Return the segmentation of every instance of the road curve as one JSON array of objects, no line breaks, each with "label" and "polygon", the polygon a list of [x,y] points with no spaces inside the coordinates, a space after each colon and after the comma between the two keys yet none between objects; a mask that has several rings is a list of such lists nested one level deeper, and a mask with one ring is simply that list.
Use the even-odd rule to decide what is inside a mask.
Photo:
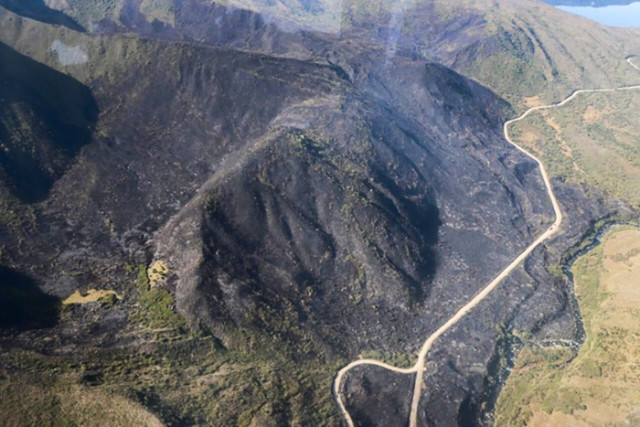
[{"label": "road curve", "polygon": [[[362,359],[352,362],[341,369],[334,380],[333,389],[337,403],[348,426],[354,427],[354,423],[343,401],[341,387],[345,374],[354,367],[366,365],[377,366],[395,372],[405,374],[416,374],[414,385],[409,423],[410,427],[416,427],[418,419],[418,409],[421,397],[426,357],[434,342],[481,302],[526,258],[542,243],[557,233],[562,222],[563,216],[559,204],[555,195],[547,172],[541,161],[529,151],[518,145],[510,138],[509,127],[513,124],[526,118],[533,112],[561,107],[565,105],[583,93],[613,92],[640,89],[640,85],[634,85],[608,89],[581,89],[574,92],[561,102],[530,108],[517,118],[506,121],[503,126],[504,136],[508,143],[535,161],[538,165],[556,217],[552,225],[524,250],[503,270],[494,278],[466,304],[461,308],[445,323],[431,335],[427,339],[422,346],[415,364],[410,368],[398,368],[375,359]],[[640,67],[633,62],[631,56],[625,60],[634,68],[640,72]]]}]

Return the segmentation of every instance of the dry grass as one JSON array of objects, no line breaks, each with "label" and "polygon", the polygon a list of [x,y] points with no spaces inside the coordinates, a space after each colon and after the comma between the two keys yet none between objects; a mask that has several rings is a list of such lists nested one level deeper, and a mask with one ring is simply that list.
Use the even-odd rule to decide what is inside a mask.
[{"label": "dry grass", "polygon": [[640,144],[640,117],[637,113],[640,109],[640,91],[605,93],[583,95],[562,108],[535,114],[514,125],[513,131],[519,141],[526,147],[537,153],[548,167],[553,176],[560,176],[573,183],[584,183],[600,189],[640,207]]},{"label": "dry grass", "polygon": [[610,233],[601,245],[577,261],[573,269],[576,281],[576,290],[588,338],[576,356],[566,349],[545,350],[526,347],[519,357],[515,367],[500,396],[496,410],[496,425],[564,426],[609,425],[638,425],[640,419],[640,307],[640,229],[622,227]]},{"label": "dry grass", "polygon": [[175,17],[171,0],[143,0],[140,6],[140,11],[150,23],[156,20],[163,22],[172,26],[175,25]]},{"label": "dry grass", "polygon": [[154,287],[164,279],[169,272],[168,266],[166,262],[161,260],[156,260],[147,270],[147,275],[149,283],[152,289]]},{"label": "dry grass", "polygon": [[86,387],[58,380],[49,385],[42,385],[40,380],[33,380],[25,378],[14,378],[9,382],[0,382],[0,406],[3,425],[71,425],[94,426],[104,425],[113,426],[159,426],[163,425],[157,417],[147,411],[141,406],[122,397],[99,391]]},{"label": "dry grass", "polygon": [[121,300],[123,298],[114,291],[110,290],[103,290],[89,289],[86,295],[82,295],[82,294],[78,289],[71,295],[63,301],[63,305],[80,304],[84,304],[101,301],[102,299],[114,297]]}]

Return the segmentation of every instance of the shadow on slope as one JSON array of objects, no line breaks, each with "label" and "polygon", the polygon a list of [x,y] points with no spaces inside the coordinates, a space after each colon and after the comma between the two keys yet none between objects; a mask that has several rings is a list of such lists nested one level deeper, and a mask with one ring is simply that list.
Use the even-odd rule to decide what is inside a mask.
[{"label": "shadow on slope", "polygon": [[47,328],[57,325],[59,317],[60,300],[55,297],[42,293],[33,279],[23,274],[0,265],[0,329],[8,329],[23,330]]},{"label": "shadow on slope", "polygon": [[0,6],[1,6],[19,15],[45,23],[64,26],[73,30],[81,32],[86,32],[86,30],[74,20],[70,17],[59,11],[50,8],[45,4],[44,0],[0,0]]},{"label": "shadow on slope", "polygon": [[98,106],[89,89],[77,81],[61,73],[18,53],[0,42],[0,142],[3,148],[0,152],[0,166],[7,183],[15,195],[24,202],[31,203],[44,200],[53,184],[64,172],[81,147],[90,141],[98,115]]}]

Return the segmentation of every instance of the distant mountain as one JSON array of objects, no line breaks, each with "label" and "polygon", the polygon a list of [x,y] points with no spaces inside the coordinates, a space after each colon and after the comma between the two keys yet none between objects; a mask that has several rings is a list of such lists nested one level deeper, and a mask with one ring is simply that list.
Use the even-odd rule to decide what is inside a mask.
[{"label": "distant mountain", "polygon": [[250,0],[234,0],[219,2],[157,0],[152,2],[140,0],[102,0],[83,2],[57,2],[57,8],[96,33],[111,34],[132,32],[156,39],[186,40],[305,60],[330,57],[333,64],[342,61],[342,49],[324,50],[326,44],[317,40],[354,38],[365,43],[384,46],[388,54],[400,52],[440,63],[489,87],[511,103],[521,103],[523,98],[537,96],[548,102],[562,98],[577,87],[611,86],[633,78],[633,72],[621,58],[636,52],[639,38],[627,37],[621,32],[600,31],[598,40],[592,36],[594,24],[577,17],[569,17],[536,0],[502,0],[494,2],[488,0],[447,2],[443,0],[405,1],[376,0],[364,3],[357,0],[262,1]]}]

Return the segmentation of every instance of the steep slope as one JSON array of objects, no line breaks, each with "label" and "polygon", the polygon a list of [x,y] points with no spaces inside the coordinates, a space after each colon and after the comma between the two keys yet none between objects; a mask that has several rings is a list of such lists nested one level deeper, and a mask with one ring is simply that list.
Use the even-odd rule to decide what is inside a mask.
[{"label": "steep slope", "polygon": [[[534,163],[503,141],[502,124],[512,110],[497,94],[425,55],[468,71],[483,61],[475,54],[497,49],[486,17],[492,9],[467,9],[443,16],[441,5],[428,3],[412,10],[412,20],[380,32],[380,23],[400,12],[382,7],[376,19],[350,3],[346,24],[338,34],[303,32],[257,12],[184,0],[168,17],[144,2],[69,2],[70,12],[85,11],[95,34],[82,34],[63,27],[46,25],[0,9],[0,40],[10,46],[6,55],[26,55],[50,67],[42,74],[63,72],[89,88],[100,112],[89,139],[76,146],[39,200],[12,200],[6,215],[24,212],[1,242],[0,262],[26,282],[54,296],[52,306],[77,291],[112,290],[118,295],[108,300],[63,309],[55,329],[22,332],[4,329],[2,337],[7,373],[27,371],[37,377],[43,367],[61,367],[60,379],[112,390],[143,403],[169,424],[339,424],[331,399],[330,381],[342,362],[374,349],[396,360],[416,352],[423,339],[451,315],[549,224],[552,212]],[[566,282],[545,272],[544,264],[556,262],[559,256],[541,249],[502,289],[504,298],[491,299],[436,346],[426,382],[431,385],[421,404],[422,419],[435,424],[481,422],[485,417],[501,374],[498,367],[512,327],[550,337],[572,337],[578,333]],[[388,373],[362,371],[347,379],[348,405],[363,423],[392,424],[403,410],[408,390],[392,390]],[[584,190],[555,183],[567,210],[589,205],[564,226],[566,234],[553,247],[560,253],[577,242],[593,220],[626,208],[603,200],[589,201]],[[504,91],[512,95],[525,93],[511,74]],[[515,43],[507,55],[536,54]],[[375,400],[391,395],[397,404],[374,405]],[[451,45],[425,36],[439,30]],[[616,47],[605,62],[623,49],[612,40],[604,41]],[[453,31],[462,24],[478,33]],[[81,6],[108,6],[107,12]],[[131,30],[145,36],[119,35]],[[44,121],[42,108],[32,113]]]},{"label": "steep slope", "polygon": [[50,189],[54,181],[63,174],[82,145],[86,144],[91,137],[98,113],[95,101],[87,88],[66,76],[15,52],[4,44],[0,44],[0,78],[2,82],[0,89],[0,99],[2,107],[0,114],[0,137],[4,143],[0,158],[1,172],[15,196],[26,202],[32,202],[42,200]]},{"label": "steep slope", "polygon": [[[366,100],[358,102],[336,98],[297,106],[288,111],[297,127],[304,123],[304,129],[280,129],[291,117],[280,117],[274,134],[262,140],[243,157],[234,161],[234,169],[229,173],[224,169],[208,184],[203,225],[201,282],[196,287],[208,294],[214,306],[206,310],[184,309],[185,314],[202,310],[242,324],[248,316],[258,316],[275,321],[279,307],[294,317],[285,321],[294,325],[317,324],[318,333],[335,329],[332,348],[346,347],[351,335],[364,343],[371,340],[402,342],[410,329],[405,326],[418,321],[417,328],[429,327],[424,319],[411,320],[411,309],[431,304],[431,284],[437,269],[450,269],[450,263],[437,252],[462,250],[454,243],[435,247],[439,234],[458,242],[457,230],[439,231],[441,216],[438,206],[449,207],[441,191],[462,191],[459,183],[447,176],[452,172],[434,164],[467,162],[462,168],[468,170],[477,167],[474,155],[468,160],[453,159],[450,149],[439,148],[434,139],[448,126],[436,118],[437,110],[432,110],[430,132],[405,117],[395,116]],[[193,266],[193,260],[183,254],[193,251],[179,237],[196,233],[185,229],[182,217],[177,223],[177,231],[170,226],[157,240],[161,246],[167,238],[172,243],[157,254],[158,259],[168,259],[170,264]],[[414,89],[422,90],[422,100],[431,109],[441,94],[420,86],[437,74],[445,83],[456,77],[432,65],[415,83]],[[491,95],[460,79],[461,89],[470,98]],[[363,319],[376,316],[375,324],[386,324],[398,330],[391,337]],[[261,299],[259,306],[273,311],[271,316],[263,315],[248,300]],[[469,199],[468,211],[472,214],[474,201],[483,199],[483,189]],[[187,294],[184,298],[201,307],[206,300]],[[418,64],[407,70],[407,75],[420,76]],[[437,291],[452,294],[454,290],[441,289],[443,277],[436,284]],[[475,264],[470,252],[467,261]],[[478,138],[484,138],[484,131],[479,131]],[[473,113],[469,120],[479,120]]]},{"label": "steep slope", "polygon": [[[525,102],[545,104],[565,97],[577,87],[612,87],[635,81],[636,77],[624,61],[627,56],[638,51],[637,30],[614,29],[595,24],[591,21],[566,13],[538,1],[530,0],[515,2],[510,0],[445,2],[438,0],[418,3],[396,10],[397,19],[388,21],[394,23],[395,34],[389,30],[388,40],[394,34],[396,50],[406,49],[414,54],[440,62],[490,87],[518,108],[523,108]],[[422,16],[434,16],[425,21]]]},{"label": "steep slope", "polygon": [[[355,68],[348,41],[355,40],[384,47],[387,55],[409,54],[444,64],[469,77],[476,79],[519,107],[524,107],[523,98],[530,97],[529,102],[547,103],[564,97],[577,87],[611,87],[631,82],[635,77],[624,62],[624,58],[639,51],[638,30],[609,28],[561,11],[536,0],[463,1],[451,2],[439,0],[398,2],[387,0],[363,3],[355,0],[337,2],[332,0],[259,2],[250,0],[155,2],[153,7],[141,0],[113,0],[108,2],[111,12],[106,19],[93,23],[94,31],[106,33],[132,31],[156,38],[186,39],[209,44],[222,44],[255,51],[304,59],[322,59],[337,63],[345,63],[344,69]],[[81,16],[94,7],[92,2],[83,2],[61,9],[75,16]],[[325,49],[321,40],[331,39],[340,48]]]}]

